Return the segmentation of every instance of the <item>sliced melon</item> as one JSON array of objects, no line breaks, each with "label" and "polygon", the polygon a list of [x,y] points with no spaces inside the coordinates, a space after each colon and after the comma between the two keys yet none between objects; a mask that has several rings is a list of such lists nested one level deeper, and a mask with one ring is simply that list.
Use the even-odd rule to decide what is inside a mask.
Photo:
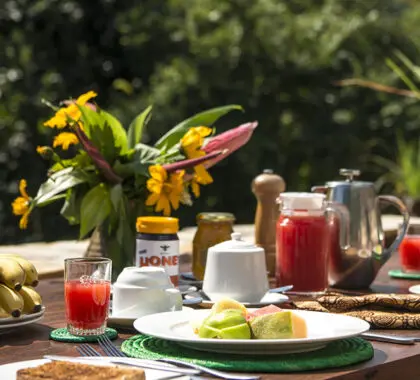
[{"label": "sliced melon", "polygon": [[220,330],[219,334],[219,338],[224,339],[250,339],[251,337],[251,333],[249,325],[246,323],[244,323],[239,325],[227,328]]},{"label": "sliced melon", "polygon": [[269,314],[265,314],[253,318],[248,322],[251,329],[252,337],[256,339],[279,339],[302,338],[307,337],[307,329],[305,320],[291,311],[282,311]]},{"label": "sliced melon", "polygon": [[242,314],[240,310],[232,309],[228,309],[216,314],[211,314],[203,323],[218,329],[226,328],[234,326],[245,323],[246,321],[245,317]]},{"label": "sliced melon", "polygon": [[241,310],[233,309],[228,309],[216,314],[210,314],[203,322],[198,331],[199,337],[206,338],[235,339],[250,339],[251,333],[245,318],[242,314]]},{"label": "sliced melon", "polygon": [[247,314],[247,320],[250,320],[258,316],[264,315],[266,314],[270,314],[282,311],[283,309],[280,308],[274,305],[270,305],[263,307]]},{"label": "sliced melon", "polygon": [[308,335],[307,330],[307,326],[306,322],[303,318],[292,312],[293,335],[293,338],[307,338]]},{"label": "sliced melon", "polygon": [[245,318],[247,314],[247,310],[245,306],[237,301],[236,301],[232,299],[226,298],[218,301],[214,304],[211,310],[212,314],[216,314],[228,309],[233,309],[240,310]]},{"label": "sliced melon", "polygon": [[292,315],[290,311],[286,311],[282,312],[279,312],[258,316],[249,321],[250,326],[253,338],[258,339],[283,339],[292,338],[293,336]]}]

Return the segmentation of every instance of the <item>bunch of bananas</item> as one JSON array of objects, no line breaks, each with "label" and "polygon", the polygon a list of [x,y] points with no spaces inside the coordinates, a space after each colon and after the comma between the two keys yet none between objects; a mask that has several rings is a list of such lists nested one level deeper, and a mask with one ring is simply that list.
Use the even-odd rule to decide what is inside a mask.
[{"label": "bunch of bananas", "polygon": [[38,272],[33,264],[21,256],[5,254],[0,254],[0,318],[18,317],[22,314],[29,314],[39,312],[42,307],[42,300],[38,292],[34,289],[38,284]]}]

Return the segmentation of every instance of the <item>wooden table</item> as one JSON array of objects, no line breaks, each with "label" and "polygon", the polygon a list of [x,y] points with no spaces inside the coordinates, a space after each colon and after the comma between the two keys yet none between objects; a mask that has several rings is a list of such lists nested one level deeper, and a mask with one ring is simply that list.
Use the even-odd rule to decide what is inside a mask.
[{"label": "wooden table", "polygon": [[[65,326],[63,286],[63,281],[61,277],[42,280],[38,289],[43,296],[46,309],[45,319],[36,324],[25,326],[9,333],[0,335],[0,364],[4,364],[24,360],[38,359],[47,354],[53,354],[77,356],[75,345],[49,340],[49,334],[52,329]],[[379,379],[383,380],[392,379],[420,379],[420,344],[407,346],[385,343],[373,342],[375,353],[374,358],[367,362],[357,365],[339,369],[293,374],[264,375],[264,379],[294,380],[345,379]],[[372,288],[374,292],[399,293],[407,293],[408,288],[414,282],[390,279],[387,274],[388,270],[398,268],[398,257],[394,256],[389,261],[382,269]],[[389,330],[383,332],[401,335],[420,337],[420,330],[394,331]],[[131,334],[120,334],[119,342],[129,337]]]}]

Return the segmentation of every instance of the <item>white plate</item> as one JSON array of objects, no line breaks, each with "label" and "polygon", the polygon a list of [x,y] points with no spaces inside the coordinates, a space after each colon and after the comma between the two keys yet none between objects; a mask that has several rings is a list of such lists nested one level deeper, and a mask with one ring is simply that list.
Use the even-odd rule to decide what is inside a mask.
[{"label": "white plate", "polygon": [[[110,314],[107,321],[107,325],[111,327],[118,327],[133,328],[134,321],[139,318],[133,317],[131,318],[127,317],[121,317]],[[182,310],[184,311],[189,310],[194,310],[191,308],[183,306]]]},{"label": "white plate", "polygon": [[413,285],[415,286],[411,286],[409,289],[409,292],[416,294],[420,294],[420,285]]},{"label": "white plate", "polygon": [[[283,303],[288,301],[290,299],[286,295],[278,293],[271,293],[267,292],[265,296],[258,302],[240,302],[248,307],[253,307],[257,308],[266,306],[271,304],[276,305]],[[203,300],[201,304],[204,307],[209,308],[213,306],[215,302],[210,300]],[[187,299],[195,298],[200,296],[200,293],[195,293],[191,295],[189,293],[184,297]]]},{"label": "white plate", "polygon": [[[51,362],[51,360],[43,359],[37,359],[39,360],[34,360],[18,362],[2,365],[0,367],[1,380],[16,380],[17,371],[21,369],[35,367],[46,363]],[[162,380],[166,378],[172,377],[175,375],[169,372],[149,369],[145,369],[146,380]],[[95,362],[94,365],[113,365],[108,363],[107,362],[105,357],[103,361],[98,362],[97,358],[92,358]],[[88,363],[94,361],[90,361],[89,358],[80,358],[82,363]],[[185,377],[180,377],[176,380],[181,380]],[[185,379],[189,379],[186,376]]]},{"label": "white plate", "polygon": [[[183,346],[198,350],[225,353],[248,354],[283,354],[313,351],[323,348],[329,342],[358,335],[369,330],[369,324],[358,318],[336,314],[297,310],[293,312],[303,317],[306,321],[308,329],[308,337],[301,339],[243,340],[224,340],[200,338],[194,334],[191,325],[191,321],[201,321],[209,314],[209,310],[194,310],[187,312],[181,311],[151,315],[140,318],[134,322],[134,326],[139,332],[165,340],[174,341]],[[251,311],[256,309],[248,309]]]},{"label": "white plate", "polygon": [[11,318],[4,318],[0,319],[0,331],[2,330],[14,328],[29,324],[34,323],[42,319],[45,312],[45,307],[43,306],[40,312],[35,313],[31,314],[24,314],[17,318],[9,317]]}]

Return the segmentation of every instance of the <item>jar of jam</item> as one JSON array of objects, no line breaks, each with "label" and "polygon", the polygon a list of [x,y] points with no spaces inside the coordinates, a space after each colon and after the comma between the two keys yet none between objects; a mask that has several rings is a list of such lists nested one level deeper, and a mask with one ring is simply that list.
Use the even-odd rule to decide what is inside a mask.
[{"label": "jar of jam", "polygon": [[178,285],[179,277],[179,239],[177,234],[179,229],[179,223],[177,218],[163,217],[138,217],[136,225],[137,232],[136,243],[136,260],[135,265],[140,267],[147,266],[156,266],[163,267],[170,278],[175,287]]},{"label": "jar of jam", "polygon": [[205,268],[207,257],[207,249],[219,243],[230,240],[233,232],[233,224],[235,219],[234,214],[213,212],[211,213],[200,213],[197,217],[198,228],[193,240],[193,273],[196,279],[203,280],[204,276]]},{"label": "jar of jam", "polygon": [[328,212],[324,194],[310,193],[284,193],[279,195],[280,215],[277,223],[276,232],[277,260],[276,274],[277,286],[294,285],[293,292],[321,294],[328,288],[328,267],[330,250],[331,228],[330,218],[332,214]]}]

